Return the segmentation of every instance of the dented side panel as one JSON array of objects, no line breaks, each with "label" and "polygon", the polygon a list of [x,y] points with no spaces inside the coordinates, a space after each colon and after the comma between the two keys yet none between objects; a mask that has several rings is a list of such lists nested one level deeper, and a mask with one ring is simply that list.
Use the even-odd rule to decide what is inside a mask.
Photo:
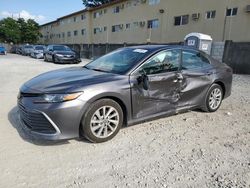
[{"label": "dented side panel", "polygon": [[176,81],[176,72],[171,72],[173,73],[169,73],[154,75],[148,75],[149,85],[149,89],[145,90],[140,82],[138,82],[137,77],[131,77],[132,86],[131,90],[133,107],[133,118],[139,118],[158,113],[165,111],[175,110],[177,106],[180,95],[181,83]]}]

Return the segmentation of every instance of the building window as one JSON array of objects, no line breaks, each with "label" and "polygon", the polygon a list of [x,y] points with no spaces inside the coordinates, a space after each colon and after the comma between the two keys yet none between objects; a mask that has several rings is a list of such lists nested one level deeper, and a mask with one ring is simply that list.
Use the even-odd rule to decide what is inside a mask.
[{"label": "building window", "polygon": [[58,34],[58,38],[61,38],[61,34]]},{"label": "building window", "polygon": [[129,23],[127,23],[125,27],[126,29],[130,29],[131,28],[131,24]]},{"label": "building window", "polygon": [[177,26],[184,25],[188,24],[189,16],[190,15],[181,15],[183,16],[178,16],[174,18],[174,25]]},{"label": "building window", "polygon": [[77,36],[78,35],[78,31],[76,29],[74,32],[74,36]]},{"label": "building window", "polygon": [[206,19],[214,19],[216,15],[216,11],[214,10],[212,11],[207,11],[206,14]]},{"label": "building window", "polygon": [[117,32],[122,31],[123,27],[123,25],[121,23],[120,25],[116,25],[112,26],[112,32]]},{"label": "building window", "polygon": [[62,36],[63,39],[65,37],[65,33],[63,31]]},{"label": "building window", "polygon": [[139,26],[139,22],[133,22],[133,26],[134,28],[138,28]]},{"label": "building window", "polygon": [[128,8],[132,6],[132,3],[130,1],[126,3],[126,8]]},{"label": "building window", "polygon": [[107,9],[104,9],[103,12],[105,15],[107,13]]},{"label": "building window", "polygon": [[104,31],[107,31],[107,27],[105,25],[104,27]]},{"label": "building window", "polygon": [[64,20],[60,20],[60,24],[63,25],[64,25]]},{"label": "building window", "polygon": [[67,33],[68,38],[69,37],[71,37],[71,32],[69,30]]},{"label": "building window", "polygon": [[101,11],[95,12],[94,13],[93,17],[94,15],[94,18],[97,18],[101,16],[102,14],[102,9]]},{"label": "building window", "polygon": [[120,6],[117,6],[113,8],[113,13],[119,13],[120,11]]},{"label": "building window", "polygon": [[68,23],[71,23],[71,19],[69,17],[68,19]]},{"label": "building window", "polygon": [[102,28],[94,28],[94,34],[101,33],[102,32]]},{"label": "building window", "polygon": [[82,35],[86,35],[86,29],[82,29],[81,32]]},{"label": "building window", "polygon": [[226,16],[236,16],[238,11],[238,8],[228,8],[226,12]]},{"label": "building window", "polygon": [[77,17],[74,17],[73,20],[75,22],[77,22]]},{"label": "building window", "polygon": [[160,0],[149,0],[149,5],[155,5],[160,3]]},{"label": "building window", "polygon": [[82,20],[86,19],[86,15],[84,14],[81,15],[81,20]]},{"label": "building window", "polygon": [[157,19],[153,19],[155,20],[149,20],[148,23],[148,28],[158,28],[159,26],[159,20]]}]

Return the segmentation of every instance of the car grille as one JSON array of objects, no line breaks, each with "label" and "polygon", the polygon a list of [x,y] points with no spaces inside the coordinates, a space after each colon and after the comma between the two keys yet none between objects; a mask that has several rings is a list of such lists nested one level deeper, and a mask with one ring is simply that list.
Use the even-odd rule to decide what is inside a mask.
[{"label": "car grille", "polygon": [[31,130],[35,132],[46,134],[52,134],[56,133],[56,131],[54,127],[51,124],[45,117],[42,113],[37,112],[33,111],[30,111],[26,110],[24,106],[19,102],[18,107],[19,105],[20,116],[25,125]]},{"label": "car grille", "polygon": [[65,58],[74,58],[74,56],[72,55],[64,55]]}]

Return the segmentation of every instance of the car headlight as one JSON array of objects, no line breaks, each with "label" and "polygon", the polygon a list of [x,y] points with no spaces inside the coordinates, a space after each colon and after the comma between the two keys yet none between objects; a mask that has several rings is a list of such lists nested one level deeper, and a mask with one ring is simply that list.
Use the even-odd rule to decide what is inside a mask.
[{"label": "car headlight", "polygon": [[54,54],[59,57],[63,57],[63,55],[61,54]]},{"label": "car headlight", "polygon": [[64,94],[46,94],[42,95],[39,99],[34,101],[36,103],[58,103],[68,101],[70,101],[78,98],[83,92],[76,92],[78,93]]}]

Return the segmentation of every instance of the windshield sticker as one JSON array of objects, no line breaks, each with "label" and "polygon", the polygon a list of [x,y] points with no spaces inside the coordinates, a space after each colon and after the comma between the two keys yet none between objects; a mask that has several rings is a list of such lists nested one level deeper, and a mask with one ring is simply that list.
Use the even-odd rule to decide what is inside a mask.
[{"label": "windshield sticker", "polygon": [[135,52],[140,53],[144,53],[148,52],[148,50],[142,49],[136,49],[132,51]]}]

